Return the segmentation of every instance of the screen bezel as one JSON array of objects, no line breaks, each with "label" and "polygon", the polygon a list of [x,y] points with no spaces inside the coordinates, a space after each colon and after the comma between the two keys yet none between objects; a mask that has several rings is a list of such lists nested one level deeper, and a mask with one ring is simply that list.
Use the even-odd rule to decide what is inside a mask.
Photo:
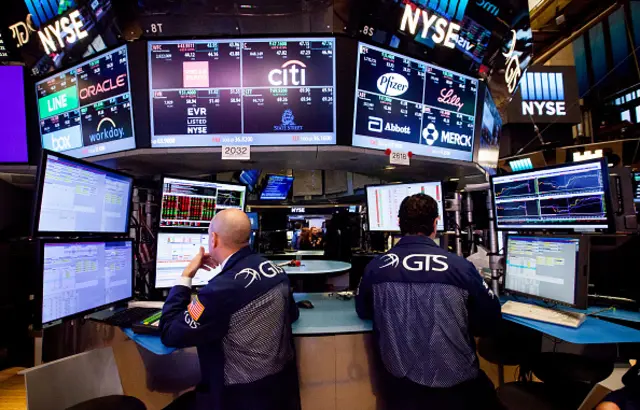
[{"label": "screen bezel", "polygon": [[[575,163],[567,163],[517,172],[513,172],[506,175],[492,175],[490,178],[490,186],[493,205],[493,210],[495,217],[495,225],[497,230],[502,231],[529,231],[536,232],[565,230],[582,231],[591,231],[612,232],[615,228],[615,222],[612,205],[612,197],[610,187],[608,163],[605,158],[593,159],[595,160],[582,161]],[[498,221],[497,204],[495,196],[495,184],[494,179],[506,176],[521,175],[563,168],[592,163],[600,163],[603,176],[603,186],[605,205],[607,208],[607,216],[606,227],[596,228],[590,228],[578,225],[561,223],[551,227],[547,225],[543,227],[534,224],[523,227],[519,226],[501,226]]]},{"label": "screen bezel", "polygon": [[425,184],[430,184],[439,183],[442,197],[442,208],[443,210],[442,215],[439,215],[439,220],[441,223],[436,227],[436,232],[440,231],[442,233],[445,229],[445,213],[446,215],[445,206],[445,200],[442,181],[426,181],[421,182],[414,182],[398,184],[373,184],[364,186],[365,194],[365,198],[367,209],[367,230],[370,232],[386,232],[397,233],[401,232],[400,229],[392,231],[382,230],[372,230],[370,222],[371,211],[369,208],[369,188],[382,187],[390,187],[406,185]]},{"label": "screen bezel", "polygon": [[[507,234],[504,253],[505,263],[504,278],[504,291],[508,294],[527,297],[549,303],[572,307],[578,309],[586,309],[588,305],[589,264],[590,242],[589,237],[584,235],[537,235]],[[557,300],[508,289],[506,286],[507,268],[506,264],[509,259],[509,241],[513,238],[540,238],[541,241],[548,239],[578,239],[578,253],[576,257],[576,265],[574,273],[575,277],[574,302],[573,304]]]},{"label": "screen bezel", "polygon": [[246,184],[233,182],[219,181],[215,181],[193,178],[188,178],[172,175],[163,175],[160,180],[160,194],[158,207],[160,211],[158,221],[158,227],[159,231],[163,231],[187,233],[191,233],[201,231],[207,231],[209,226],[203,227],[171,226],[162,226],[162,204],[163,202],[165,179],[175,179],[190,182],[217,184],[222,184],[234,186],[245,187],[242,211],[245,212],[247,205],[247,199],[248,187]]},{"label": "screen bezel", "polygon": [[[62,68],[38,78],[32,85],[35,93],[35,111],[37,122],[41,121],[39,109],[37,86],[42,83],[62,74],[75,69],[92,61],[100,59],[121,49],[125,49],[127,53],[127,82],[128,82],[131,119],[132,138],[134,142],[134,147],[121,150],[97,153],[96,154],[72,158],[83,159],[135,150],[139,148],[137,132],[136,128],[135,107],[133,103],[133,94],[131,78],[133,69],[130,65],[130,50],[128,45],[124,44],[111,47],[107,49],[91,55],[70,67]],[[38,132],[39,146],[44,152],[42,133],[38,124]]]},{"label": "screen bezel", "polygon": [[[221,42],[225,43],[236,42],[258,42],[281,41],[293,42],[306,41],[320,41],[329,40],[333,42],[333,86],[334,90],[333,97],[333,142],[319,145],[334,146],[339,145],[338,114],[337,116],[338,84],[337,74],[338,66],[337,62],[338,54],[338,40],[339,36],[331,33],[304,33],[300,35],[283,36],[263,35],[248,35],[231,37],[227,36],[218,37],[202,36],[197,36],[189,38],[175,37],[147,41],[146,52],[146,72],[148,80],[148,95],[150,148],[154,149],[197,148],[201,147],[216,148],[223,147],[224,143],[209,144],[193,146],[183,145],[154,145],[153,140],[159,138],[170,138],[170,136],[155,134],[153,104],[153,85],[151,52],[153,44],[174,44],[186,42],[196,42],[200,43],[213,42]],[[274,147],[319,146],[313,142],[296,144],[259,144],[254,146]],[[213,134],[202,134],[209,137]],[[236,136],[232,132],[229,136]],[[245,135],[243,131],[240,135]]]},{"label": "screen bezel", "polygon": [[[387,53],[393,54],[420,64],[424,64],[435,68],[441,70],[449,71],[476,82],[476,92],[474,104],[473,137],[469,159],[452,159],[455,161],[466,163],[470,163],[475,160],[477,133],[478,129],[479,113],[482,109],[479,103],[479,98],[481,95],[481,80],[475,77],[439,65],[424,61],[381,45],[358,41],[357,44],[356,55],[357,61],[355,65],[355,74],[353,84],[354,90],[353,97],[353,105],[350,145],[359,148],[372,149],[384,151],[387,147],[374,148],[370,146],[359,145],[355,145],[353,140],[356,135],[358,97],[360,66],[360,54],[361,46],[382,50]],[[451,158],[440,156],[418,154],[414,154],[425,158],[444,159],[446,160]],[[379,139],[393,143],[402,143],[404,142],[380,137]],[[461,151],[451,148],[447,148],[452,151]],[[368,138],[368,136],[360,135],[363,137]],[[410,143],[416,145],[422,144]]]},{"label": "screen bezel", "polygon": [[[36,287],[36,302],[35,323],[38,329],[42,329],[54,326],[65,320],[72,319],[85,316],[98,311],[103,310],[107,307],[132,300],[134,296],[135,284],[135,250],[132,238],[84,238],[71,240],[58,238],[56,239],[39,240],[38,271],[39,284]],[[131,296],[86,310],[69,315],[44,323],[42,321],[44,270],[44,249],[47,244],[98,243],[112,243],[115,242],[131,242],[131,265],[132,269],[131,276]]]},{"label": "screen bezel", "polygon": [[[79,234],[95,236],[111,234],[116,235],[123,235],[128,234],[130,230],[133,194],[135,179],[131,175],[89,162],[85,160],[43,149],[40,164],[38,170],[38,175],[36,185],[36,193],[33,214],[33,225],[31,230],[34,236],[45,237],[49,236],[53,237],[56,236],[73,237]],[[130,179],[131,181],[128,197],[126,216],[126,225],[123,231],[110,232],[92,231],[80,231],[76,230],[70,231],[40,231],[39,226],[45,175],[47,161],[50,155],[55,156],[74,163],[101,171],[115,174]]]},{"label": "screen bezel", "polygon": [[[259,201],[264,201],[270,202],[274,201],[285,201],[289,198],[292,191],[295,178],[294,176],[283,175],[279,174],[267,174],[264,181],[264,185],[260,191]],[[267,188],[272,177],[276,176],[281,177],[291,178],[291,182],[284,198],[263,198],[263,191]]]}]

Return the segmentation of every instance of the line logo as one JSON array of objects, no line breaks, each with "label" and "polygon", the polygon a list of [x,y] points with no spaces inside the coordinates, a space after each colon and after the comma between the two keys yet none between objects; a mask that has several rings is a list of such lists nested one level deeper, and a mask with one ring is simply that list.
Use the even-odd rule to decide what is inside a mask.
[{"label": "line logo", "polygon": [[404,94],[408,90],[409,84],[407,79],[403,76],[399,74],[395,73],[388,73],[379,77],[377,81],[377,88],[382,94],[387,95],[392,97],[396,97]]},{"label": "line logo", "polygon": [[282,65],[280,69],[274,69],[269,72],[268,76],[268,80],[271,85],[278,86],[286,86],[290,85],[295,86],[302,86],[306,85],[306,65],[302,62],[298,60],[289,60]]}]

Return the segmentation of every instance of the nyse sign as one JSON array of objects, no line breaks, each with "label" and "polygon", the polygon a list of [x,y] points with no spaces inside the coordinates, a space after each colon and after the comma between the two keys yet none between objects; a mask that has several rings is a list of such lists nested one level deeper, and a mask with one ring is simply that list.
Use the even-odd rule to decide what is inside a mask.
[{"label": "nyse sign", "polygon": [[407,28],[412,35],[416,34],[421,19],[422,17],[422,28],[421,37],[425,40],[431,27],[435,30],[430,39],[435,43],[453,49],[458,41],[461,26],[440,17],[434,13],[430,14],[425,10],[416,7],[414,11],[410,5],[406,3],[400,26],[400,31],[405,31]]},{"label": "nyse sign", "polygon": [[85,31],[79,10],[75,10],[67,15],[45,25],[39,31],[34,28],[33,22],[33,18],[30,13],[24,22],[19,22],[9,27],[12,33],[12,37],[17,41],[17,46],[21,47],[30,41],[30,34],[36,31],[46,54],[58,52],[64,48],[65,43],[72,44],[79,40],[86,38],[89,34]]}]

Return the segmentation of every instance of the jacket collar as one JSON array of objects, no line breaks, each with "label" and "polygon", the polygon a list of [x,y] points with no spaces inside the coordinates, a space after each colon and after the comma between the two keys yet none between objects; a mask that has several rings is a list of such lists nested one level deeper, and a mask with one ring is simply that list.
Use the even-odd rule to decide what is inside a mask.
[{"label": "jacket collar", "polygon": [[415,245],[424,245],[438,247],[438,245],[430,238],[426,236],[420,235],[408,235],[410,236],[405,236],[401,238],[399,242],[397,243],[396,247],[405,247]]},{"label": "jacket collar", "polygon": [[220,273],[221,274],[229,270],[234,267],[234,265],[243,259],[254,253],[248,245],[235,253],[229,258]]}]

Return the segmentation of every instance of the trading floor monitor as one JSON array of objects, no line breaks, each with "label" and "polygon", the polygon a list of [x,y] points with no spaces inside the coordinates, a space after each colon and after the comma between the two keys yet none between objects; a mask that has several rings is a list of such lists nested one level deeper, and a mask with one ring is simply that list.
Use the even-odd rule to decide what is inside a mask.
[{"label": "trading floor monitor", "polygon": [[72,242],[46,241],[42,242],[42,291],[41,322],[44,328],[61,319],[75,317],[105,308],[111,305],[131,299],[133,295],[133,245],[131,239],[113,239],[105,241],[85,240],[77,240]]},{"label": "trading floor monitor", "polygon": [[[202,246],[207,253],[209,249],[209,235],[202,233],[175,233],[159,232],[157,239],[156,266],[155,289],[161,289],[173,287],[185,268]],[[219,268],[208,271],[204,269],[199,269],[192,281],[192,286],[204,286],[219,272]]]},{"label": "trading floor monitor", "polygon": [[507,242],[505,278],[505,290],[510,293],[523,295],[546,301],[575,307],[583,309],[587,308],[588,264],[589,242],[587,237],[573,236],[531,236],[509,235]]},{"label": "trading floor monitor", "polygon": [[38,182],[38,197],[35,210],[35,233],[40,236],[48,236],[83,233],[104,233],[121,234],[128,233],[130,208],[133,185],[133,178],[125,174],[57,153],[44,150]]}]

